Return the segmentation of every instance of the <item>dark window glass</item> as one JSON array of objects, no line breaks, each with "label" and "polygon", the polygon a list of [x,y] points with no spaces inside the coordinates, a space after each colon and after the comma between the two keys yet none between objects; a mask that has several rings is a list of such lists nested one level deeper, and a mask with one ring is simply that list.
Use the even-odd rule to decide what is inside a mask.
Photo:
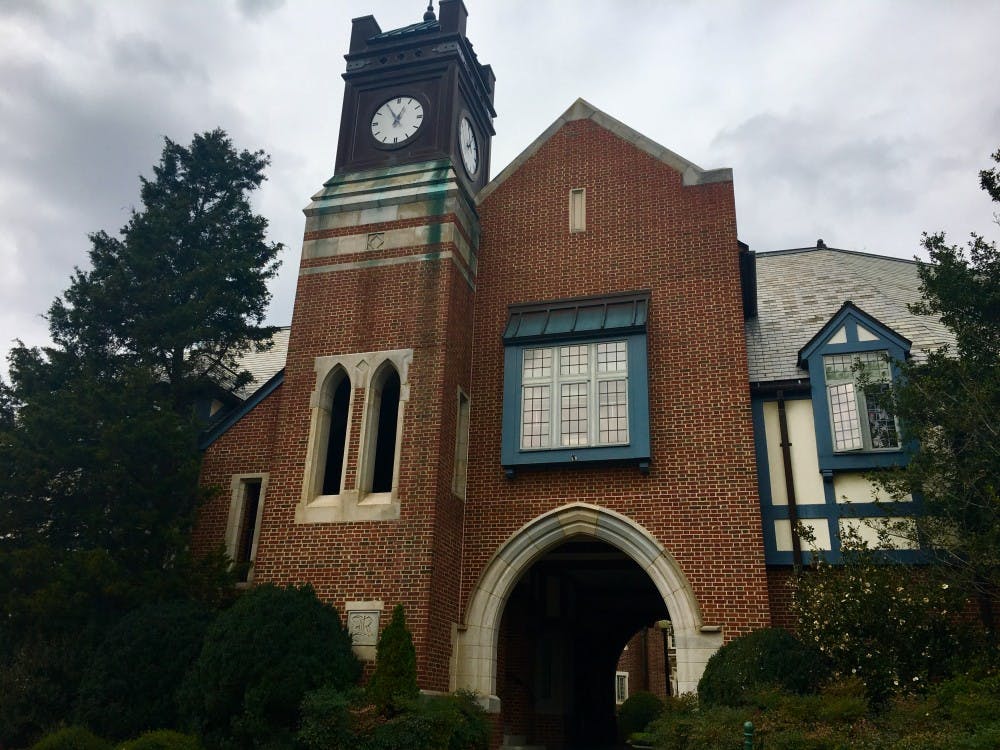
[{"label": "dark window glass", "polygon": [[400,392],[400,380],[398,374],[393,369],[385,379],[380,396],[371,491],[374,493],[391,491],[394,468],[397,422]]},{"label": "dark window glass", "polygon": [[339,494],[341,489],[341,480],[346,444],[346,437],[351,388],[349,378],[343,376],[335,391],[331,407],[330,426],[323,483],[322,494],[327,495]]}]

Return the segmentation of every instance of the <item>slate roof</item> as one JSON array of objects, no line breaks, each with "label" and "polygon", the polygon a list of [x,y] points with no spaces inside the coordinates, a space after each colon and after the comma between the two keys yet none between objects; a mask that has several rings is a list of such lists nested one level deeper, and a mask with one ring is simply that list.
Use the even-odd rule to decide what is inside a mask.
[{"label": "slate roof", "polygon": [[274,335],[272,348],[264,352],[251,352],[244,356],[241,362],[242,367],[249,371],[254,379],[238,394],[243,400],[250,396],[286,365],[285,361],[287,353],[290,327],[286,326],[279,329]]},{"label": "slate roof", "polygon": [[918,358],[923,350],[935,349],[953,340],[949,331],[936,318],[912,315],[906,305],[919,300],[919,281],[916,262],[912,261],[821,246],[756,253],[758,316],[745,322],[750,383],[807,379],[808,373],[797,366],[797,353],[846,302],[850,302],[912,342],[911,353]]}]

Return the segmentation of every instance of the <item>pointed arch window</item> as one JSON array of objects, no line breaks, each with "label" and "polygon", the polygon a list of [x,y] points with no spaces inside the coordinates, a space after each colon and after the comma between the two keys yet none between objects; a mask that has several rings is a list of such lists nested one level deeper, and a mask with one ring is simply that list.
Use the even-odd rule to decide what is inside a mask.
[{"label": "pointed arch window", "polygon": [[342,485],[351,395],[351,381],[343,370],[338,370],[329,377],[337,384],[331,389],[331,398],[327,415],[328,423],[326,453],[322,489],[322,495],[336,495],[340,493]]},{"label": "pointed arch window", "polygon": [[369,415],[365,432],[368,443],[368,459],[364,477],[364,488],[371,493],[391,493],[395,487],[399,429],[398,428],[401,385],[399,374],[391,363],[386,362],[376,374],[369,390]]}]

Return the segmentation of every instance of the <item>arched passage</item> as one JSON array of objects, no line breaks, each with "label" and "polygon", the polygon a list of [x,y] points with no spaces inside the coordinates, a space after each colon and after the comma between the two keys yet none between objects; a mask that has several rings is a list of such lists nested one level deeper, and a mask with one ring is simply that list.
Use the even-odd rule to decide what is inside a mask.
[{"label": "arched passage", "polygon": [[620,550],[646,572],[665,604],[673,625],[677,664],[677,687],[679,692],[694,691],[708,659],[722,644],[721,632],[703,632],[700,611],[692,589],[678,564],[647,530],[622,514],[592,504],[574,503],[555,509],[532,520],[511,536],[494,555],[484,570],[470,598],[464,626],[458,632],[452,668],[452,688],[472,690],[487,699],[489,711],[501,710],[497,689],[497,660],[499,628],[505,605],[515,585],[537,560],[554,548],[574,538],[587,537],[602,541]]}]

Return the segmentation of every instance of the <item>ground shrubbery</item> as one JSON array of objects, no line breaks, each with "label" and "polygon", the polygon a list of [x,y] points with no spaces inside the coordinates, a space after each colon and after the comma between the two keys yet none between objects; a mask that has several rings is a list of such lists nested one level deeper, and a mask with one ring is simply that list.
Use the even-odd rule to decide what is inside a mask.
[{"label": "ground shrubbery", "polygon": [[992,677],[976,680],[964,676],[940,683],[923,695],[900,695],[874,709],[866,699],[864,686],[857,678],[828,684],[819,694],[799,695],[770,688],[748,696],[742,708],[702,706],[694,695],[668,700],[661,716],[651,724],[643,736],[646,743],[660,750],[714,750],[721,747],[737,747],[743,733],[743,723],[749,719],[755,726],[755,747],[762,746],[770,750],[995,750],[1000,744],[1000,678]]}]

